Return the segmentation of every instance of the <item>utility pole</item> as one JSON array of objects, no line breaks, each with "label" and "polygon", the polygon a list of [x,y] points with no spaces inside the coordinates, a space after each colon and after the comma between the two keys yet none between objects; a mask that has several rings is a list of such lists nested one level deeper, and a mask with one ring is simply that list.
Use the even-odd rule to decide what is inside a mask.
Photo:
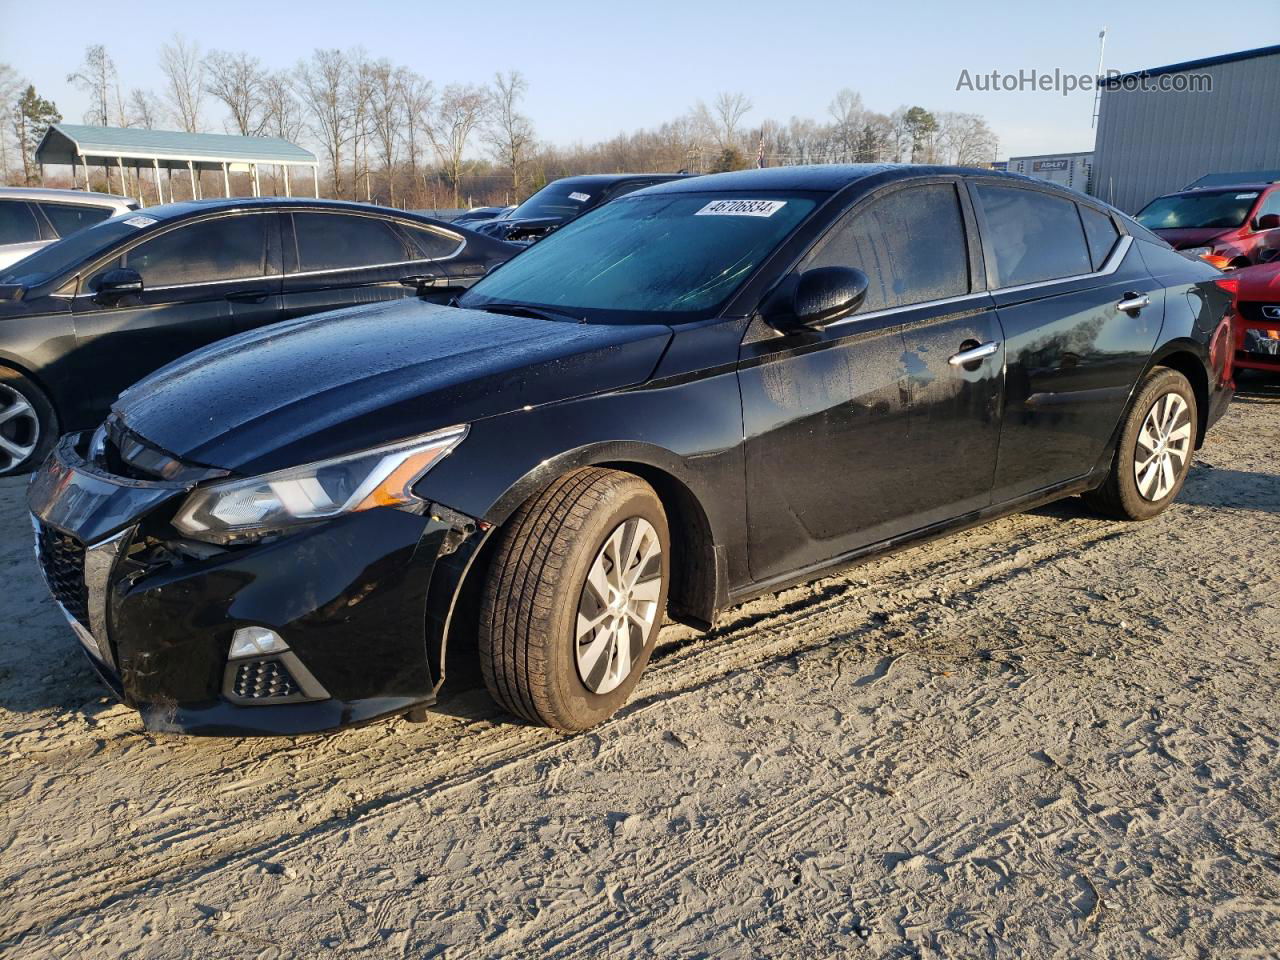
[{"label": "utility pole", "polygon": [[1099,54],[1097,70],[1095,76],[1095,94],[1091,124],[1091,129],[1095,128],[1100,114],[1100,102],[1102,90],[1101,83],[1102,79],[1107,28],[1105,27],[1098,33],[1099,45]]}]

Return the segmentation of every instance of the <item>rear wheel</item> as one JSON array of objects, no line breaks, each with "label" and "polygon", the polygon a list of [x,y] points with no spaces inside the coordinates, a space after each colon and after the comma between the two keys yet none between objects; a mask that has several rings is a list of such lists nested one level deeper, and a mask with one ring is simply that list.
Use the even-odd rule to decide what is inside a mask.
[{"label": "rear wheel", "polygon": [[566,475],[519,509],[503,531],[482,596],[479,636],[481,666],[490,692],[506,709],[528,720],[568,731],[588,729],[610,717],[628,698],[649,659],[665,610],[669,577],[669,536],[666,517],[659,498],[643,480],[628,473],[589,467]]},{"label": "rear wheel", "polygon": [[1126,417],[1108,477],[1101,487],[1084,495],[1085,502],[1097,512],[1120,519],[1141,520],[1152,518],[1162,512],[1173,502],[1185,481],[1195,447],[1198,419],[1196,399],[1190,384],[1182,374],[1169,368],[1156,368],[1147,375]]},{"label": "rear wheel", "polygon": [[9,475],[23,472],[36,466],[45,458],[56,439],[58,431],[57,418],[52,406],[42,391],[26,377],[12,369],[0,368],[0,475]]}]

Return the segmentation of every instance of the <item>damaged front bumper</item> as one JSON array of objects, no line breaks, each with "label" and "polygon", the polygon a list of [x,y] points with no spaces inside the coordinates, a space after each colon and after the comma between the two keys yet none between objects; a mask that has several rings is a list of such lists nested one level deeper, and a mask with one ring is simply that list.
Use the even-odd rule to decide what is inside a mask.
[{"label": "damaged front bumper", "polygon": [[[180,482],[114,476],[86,458],[87,435],[65,436],[31,482],[28,497],[36,532],[37,555],[45,579],[97,671],[124,702],[140,711],[147,729],[202,734],[293,734],[332,729],[414,709],[434,702],[436,686],[427,651],[427,599],[433,571],[477,529],[473,520],[425,503],[420,510],[379,508],[353,513],[252,545],[221,548],[180,540],[168,521],[199,479]],[[284,641],[288,649],[231,657],[233,635],[244,627],[267,628]]]}]

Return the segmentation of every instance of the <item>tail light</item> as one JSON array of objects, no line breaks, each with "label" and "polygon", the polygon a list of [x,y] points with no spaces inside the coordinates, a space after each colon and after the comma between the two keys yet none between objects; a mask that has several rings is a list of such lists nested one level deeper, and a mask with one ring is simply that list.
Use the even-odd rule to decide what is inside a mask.
[{"label": "tail light", "polygon": [[1235,321],[1238,316],[1238,298],[1240,282],[1238,275],[1217,278],[1212,282],[1229,295],[1227,306],[1210,342],[1210,369],[1221,369],[1220,383],[1233,384],[1233,361],[1237,339],[1243,336],[1243,329],[1237,331]]}]

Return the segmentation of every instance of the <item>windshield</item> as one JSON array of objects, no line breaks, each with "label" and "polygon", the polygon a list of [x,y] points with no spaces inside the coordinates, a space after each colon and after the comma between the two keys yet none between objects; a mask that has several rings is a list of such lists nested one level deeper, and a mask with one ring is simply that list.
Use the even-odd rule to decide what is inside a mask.
[{"label": "windshield", "polygon": [[578,216],[599,201],[604,188],[570,183],[554,182],[533,195],[504,217],[504,219],[558,218],[571,219]]},{"label": "windshield", "polygon": [[544,307],[596,320],[625,319],[628,314],[663,313],[664,321],[697,319],[718,309],[774,248],[792,232],[818,202],[812,195],[773,193],[736,194],[683,192],[626,197],[604,205],[549,236],[511,260],[470,289],[459,302],[462,307],[482,307],[490,302]]},{"label": "windshield", "polygon": [[128,221],[140,219],[138,214],[124,214],[80,231],[40,249],[31,255],[8,266],[0,277],[0,283],[21,283],[29,287],[36,286],[75,268],[83,261],[94,256],[123,238],[137,233],[138,226]]},{"label": "windshield", "polygon": [[1258,196],[1257,190],[1229,190],[1225,191],[1208,191],[1156,198],[1135,216],[1138,222],[1150,229],[1207,228],[1228,228],[1241,226]]}]

